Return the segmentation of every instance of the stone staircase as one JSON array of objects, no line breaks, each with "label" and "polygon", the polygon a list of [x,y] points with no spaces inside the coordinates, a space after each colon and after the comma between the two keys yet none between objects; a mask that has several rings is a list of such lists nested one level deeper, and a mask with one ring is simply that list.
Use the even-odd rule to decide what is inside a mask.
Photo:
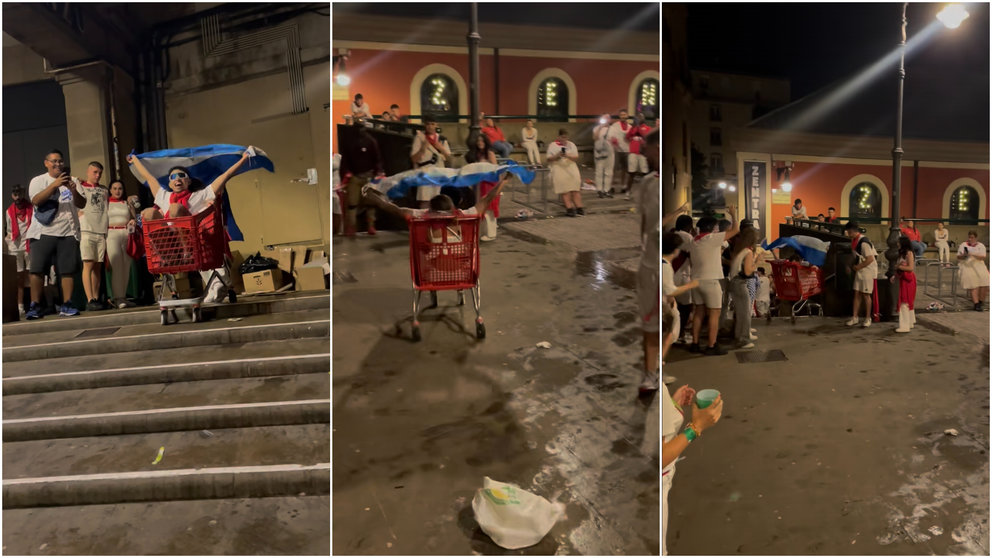
[{"label": "stone staircase", "polygon": [[291,293],[203,308],[204,323],[192,323],[180,313],[181,324],[161,327],[158,308],[86,313],[76,318],[54,318],[3,325],[3,553],[17,554],[329,554],[330,431],[329,424],[329,296],[325,293]]}]

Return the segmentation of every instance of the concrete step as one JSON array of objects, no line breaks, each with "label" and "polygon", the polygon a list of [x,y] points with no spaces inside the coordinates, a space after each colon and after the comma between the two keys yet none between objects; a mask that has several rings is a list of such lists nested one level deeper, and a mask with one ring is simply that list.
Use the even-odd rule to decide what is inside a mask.
[{"label": "concrete step", "polygon": [[138,433],[293,424],[323,423],[329,421],[330,374],[320,373],[258,378],[153,384],[5,396],[3,403],[3,441],[15,441]]},{"label": "concrete step", "polygon": [[[3,334],[5,341],[14,336],[29,335],[66,330],[80,330],[138,325],[160,324],[160,312],[157,306],[117,310],[97,312],[83,312],[80,316],[71,318],[48,316],[39,320],[3,324]],[[206,320],[215,321],[241,317],[304,310],[329,309],[329,294],[300,293],[284,295],[266,295],[250,299],[242,299],[234,304],[224,303],[203,305],[203,315]],[[182,322],[190,319],[188,312],[176,311]]]},{"label": "concrete step", "polygon": [[192,367],[201,362],[232,361],[242,360],[249,362],[273,357],[304,356],[328,353],[328,339],[323,337],[291,340],[260,341],[235,345],[200,346],[191,351],[178,351],[171,349],[162,349],[121,353],[63,357],[32,361],[4,362],[2,370],[6,390],[7,379],[48,374],[67,374],[84,371],[104,371],[111,373],[116,370],[159,366]]},{"label": "concrete step", "polygon": [[[11,442],[3,442],[4,477],[9,480],[40,477],[99,474],[114,471],[118,472],[155,471],[254,465],[273,466],[289,462],[306,465],[328,462],[330,441],[328,424],[270,426],[248,429],[226,429],[183,431]],[[165,448],[162,459],[157,464],[153,464],[161,447]]]},{"label": "concrete step", "polygon": [[144,326],[132,326],[118,330],[108,335],[78,338],[81,332],[65,331],[34,335],[27,338],[4,339],[3,358],[4,363],[31,360],[175,348],[185,348],[209,345],[245,343],[269,340],[283,340],[329,336],[330,322],[325,310],[310,310],[259,316],[234,324],[227,322],[213,322],[190,324],[178,324],[172,327]]},{"label": "concrete step", "polygon": [[330,497],[306,496],[241,499],[188,500],[80,506],[8,509],[3,512],[4,539],[3,553],[10,555],[48,554],[53,555],[278,555],[329,555]]}]

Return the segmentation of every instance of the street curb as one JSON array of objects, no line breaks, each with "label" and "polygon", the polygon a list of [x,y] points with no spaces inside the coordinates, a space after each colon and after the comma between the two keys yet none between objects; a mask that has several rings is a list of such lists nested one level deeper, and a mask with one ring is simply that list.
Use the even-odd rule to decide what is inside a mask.
[{"label": "street curb", "polygon": [[106,504],[137,502],[203,499],[250,498],[308,495],[325,495],[330,493],[330,464],[319,464],[312,466],[289,465],[277,467],[247,467],[168,471],[149,473],[101,475],[87,475],[75,477],[57,477],[4,481],[3,494],[3,509]]},{"label": "street curb", "polygon": [[[3,324],[3,337],[55,332],[59,331],[155,324],[159,323],[161,314],[158,306],[151,306],[146,308],[107,313],[87,312],[78,317],[64,318],[49,316],[40,320],[9,323]],[[255,316],[255,315],[330,308],[329,295],[310,296],[251,302],[223,303],[215,305],[203,305],[202,310],[205,320]],[[177,314],[181,314],[183,310],[177,310]]]},{"label": "street curb", "polygon": [[959,331],[951,327],[928,319],[918,315],[917,318],[917,323],[931,330],[941,333],[951,335],[958,335]]},{"label": "street curb", "polygon": [[304,322],[285,324],[269,324],[234,327],[224,327],[176,332],[165,330],[159,334],[146,334],[116,338],[88,339],[80,341],[68,341],[3,349],[3,362],[11,362],[91,355],[212,345],[237,344],[263,341],[296,339],[330,336],[330,320],[312,320]]},{"label": "street curb", "polygon": [[330,354],[316,355],[296,355],[279,358],[265,358],[253,360],[206,362],[75,372],[59,374],[45,374],[41,377],[27,376],[3,378],[3,396],[74,390],[208,380],[217,380],[319,373],[329,370]]},{"label": "street curb", "polygon": [[330,399],[324,400],[274,402],[241,405],[194,407],[171,409],[153,409],[127,414],[109,413],[68,417],[51,417],[7,420],[3,421],[3,442],[15,442],[48,439],[177,431],[325,423],[330,422]]}]

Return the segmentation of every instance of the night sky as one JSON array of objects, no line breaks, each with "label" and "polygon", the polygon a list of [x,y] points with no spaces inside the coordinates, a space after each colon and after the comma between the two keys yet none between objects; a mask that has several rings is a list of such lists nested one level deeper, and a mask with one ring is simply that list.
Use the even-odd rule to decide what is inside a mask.
[{"label": "night sky", "polygon": [[[659,32],[660,8],[659,3],[584,3],[580,4],[566,3],[491,3],[479,2],[478,14],[480,22],[579,27],[598,29],[624,28],[641,31]],[[356,12],[387,16],[430,17],[456,20],[462,22],[468,21],[469,3],[355,3],[333,3],[334,12]]]},{"label": "night sky", "polygon": [[[899,42],[901,3],[874,4],[740,3],[735,4],[689,3],[689,67],[791,78],[793,99],[797,99],[830,83],[853,74],[893,50]],[[980,88],[987,94],[989,79],[989,4],[966,4],[970,16],[957,30],[944,29],[916,55],[906,57],[907,89],[911,80],[943,80],[949,92],[962,88]],[[911,4],[907,14],[907,38],[931,22],[944,4]],[[890,74],[895,82],[895,68]]]}]

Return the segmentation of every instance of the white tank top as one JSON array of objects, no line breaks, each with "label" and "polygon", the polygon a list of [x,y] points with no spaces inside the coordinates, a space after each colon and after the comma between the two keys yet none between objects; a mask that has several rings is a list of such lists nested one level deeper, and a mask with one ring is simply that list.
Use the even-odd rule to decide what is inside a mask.
[{"label": "white tank top", "polygon": [[131,218],[127,203],[125,200],[124,202],[110,202],[108,205],[108,209],[109,225],[113,227],[122,227],[127,225]]}]

